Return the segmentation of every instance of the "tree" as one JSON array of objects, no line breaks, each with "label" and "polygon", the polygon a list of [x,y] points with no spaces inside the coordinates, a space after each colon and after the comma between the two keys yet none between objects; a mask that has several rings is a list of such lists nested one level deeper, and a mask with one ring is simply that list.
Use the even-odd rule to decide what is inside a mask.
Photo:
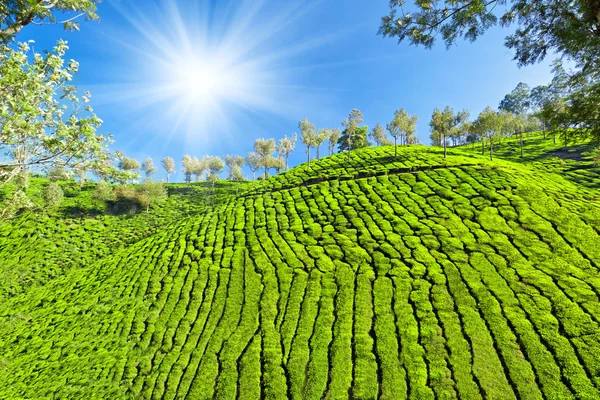
[{"label": "tree", "polygon": [[494,111],[488,106],[483,112],[479,114],[476,127],[482,136],[482,155],[484,152],[484,138],[487,137],[489,141],[490,156],[490,160],[493,160],[493,140],[494,136],[500,133],[504,124],[498,112]]},{"label": "tree", "polygon": [[282,158],[284,157],[278,156],[280,157],[272,158],[271,167],[276,169],[277,173],[280,173],[285,167],[285,160]]},{"label": "tree", "polygon": [[194,169],[194,164],[193,160],[191,156],[187,154],[183,156],[182,161],[183,170],[181,171],[184,173],[185,177],[185,182],[188,183],[188,187],[191,183],[191,179]]},{"label": "tree", "polygon": [[[213,191],[215,183],[218,181],[218,176],[223,170],[225,165],[223,161],[220,157],[216,156],[208,156],[206,159],[206,167],[208,171],[208,175],[207,180],[212,183]],[[273,142],[273,148],[274,146],[274,140]]]},{"label": "tree", "polygon": [[525,130],[525,128],[528,122],[527,116],[523,114],[517,114],[513,116],[512,123],[515,128],[516,132],[519,134],[520,142],[520,158],[524,157],[523,156],[523,152],[524,142],[523,134]]},{"label": "tree", "polygon": [[416,125],[418,118],[416,115],[409,115],[407,111],[403,108],[395,111],[393,120],[387,124],[387,128],[394,140],[395,153],[394,156],[397,157],[397,141],[400,137],[402,145],[402,138],[405,138],[405,142],[408,143],[408,138],[415,134],[416,129]]},{"label": "tree", "polygon": [[338,145],[340,150],[349,152],[352,150],[363,148],[371,145],[367,138],[368,132],[368,127],[366,126],[355,128],[353,135],[350,135],[344,130],[338,141]]},{"label": "tree", "polygon": [[30,182],[30,172],[25,170],[17,174],[13,179],[14,184],[18,190],[24,190],[28,188],[29,188]]},{"label": "tree", "polygon": [[230,173],[230,180],[236,182],[236,195],[238,194],[239,188],[239,182],[246,180],[243,174],[241,166],[237,165],[234,165]]},{"label": "tree", "polygon": [[158,171],[158,168],[155,166],[152,158],[148,157],[142,163],[141,167],[145,174],[147,180],[148,179],[152,176],[152,175]]},{"label": "tree", "polygon": [[25,193],[21,190],[16,190],[7,198],[5,202],[6,206],[3,210],[1,216],[3,218],[11,218],[17,215],[20,211],[27,210],[31,210],[35,208],[34,204]]},{"label": "tree", "polygon": [[191,171],[194,176],[196,181],[200,181],[205,172],[208,170],[208,164],[210,156],[206,155],[201,159],[196,158],[198,157],[194,157],[192,158],[191,167]]},{"label": "tree", "polygon": [[61,204],[63,200],[64,194],[62,188],[55,182],[51,183],[44,189],[43,196],[46,207],[50,208]]},{"label": "tree", "polygon": [[102,180],[97,183],[95,188],[91,195],[94,200],[100,204],[104,204],[108,201],[112,201],[116,198],[112,187],[109,183],[104,180]]},{"label": "tree", "polygon": [[261,158],[258,154],[254,152],[250,152],[247,156],[246,159],[246,163],[248,167],[253,174],[253,186],[256,179],[256,173],[261,167]]},{"label": "tree", "polygon": [[370,138],[374,141],[377,146],[384,146],[391,145],[392,143],[386,136],[385,131],[382,125],[378,123],[372,130],[369,135]]},{"label": "tree", "polygon": [[[5,0],[0,5],[0,43],[7,43],[25,27],[31,24],[39,25],[44,24],[62,24],[65,30],[79,30],[79,23],[75,20],[83,16],[87,20],[97,20],[96,5],[100,0]],[[65,19],[59,21],[57,15]]]},{"label": "tree", "polygon": [[320,148],[321,144],[327,140],[329,140],[328,139],[330,135],[330,130],[326,128],[323,128],[318,130],[318,132],[315,137],[315,146],[317,153],[317,159],[320,159]]},{"label": "tree", "polygon": [[568,100],[569,106],[567,115],[569,120],[564,122],[578,128],[572,133],[577,135],[582,139],[589,140],[600,145],[600,81],[581,88],[568,96]]},{"label": "tree", "polygon": [[463,136],[468,136],[471,127],[471,123],[469,120],[470,114],[468,110],[464,109],[456,113],[455,118],[454,127],[451,133],[453,140],[453,145],[456,146],[456,139],[460,144]]},{"label": "tree", "polygon": [[431,130],[439,133],[440,137],[441,144],[444,148],[444,158],[448,157],[447,156],[447,141],[446,139],[456,125],[456,118],[451,108],[448,106],[442,111],[436,108],[433,113],[431,119],[430,124]]},{"label": "tree", "polygon": [[84,167],[74,168],[75,177],[76,176],[79,182],[79,189],[81,190],[86,182],[88,181],[88,172]]},{"label": "tree", "polygon": [[511,93],[506,95],[499,105],[499,110],[509,112],[515,114],[526,114],[531,106],[531,91],[528,85],[522,82],[521,81]]},{"label": "tree", "polygon": [[545,104],[540,113],[541,118],[546,121],[552,128],[554,145],[556,142],[557,133],[563,132],[566,143],[567,129],[570,123],[568,104],[565,99],[553,99]]},{"label": "tree", "polygon": [[[73,60],[66,63],[63,58],[68,48],[67,43],[60,40],[53,50],[42,55],[32,52],[28,43],[20,43],[15,49],[0,45],[0,152],[4,155],[0,160],[0,188],[22,171],[31,168],[45,168],[53,166],[67,168],[85,166],[89,169],[95,169],[105,165],[113,159],[107,147],[112,142],[110,134],[106,137],[97,133],[97,129],[101,126],[102,120],[96,116],[89,104],[91,95],[87,92],[81,97],[71,82],[79,67],[78,63]],[[0,15],[10,8],[3,3],[0,6]]]},{"label": "tree", "polygon": [[169,157],[166,157],[162,158],[161,163],[166,173],[167,177],[167,183],[169,183],[169,178],[172,173],[175,173],[175,163],[173,158]]},{"label": "tree", "polygon": [[53,182],[60,181],[64,181],[69,179],[71,174],[71,172],[67,170],[63,167],[58,166],[54,166],[50,168],[49,169],[46,175],[49,180]]},{"label": "tree", "polygon": [[284,158],[285,162],[285,169],[288,170],[288,160],[291,153],[295,148],[296,143],[297,139],[297,134],[293,133],[291,137],[284,136],[284,138],[280,139],[277,144],[277,150],[279,155]]},{"label": "tree", "polygon": [[167,196],[167,190],[165,186],[162,182],[154,182],[147,178],[137,189],[138,195],[138,199],[141,204],[146,210],[147,215],[149,212],[150,205],[159,202],[163,201]]},{"label": "tree", "polygon": [[118,161],[119,159],[118,167],[119,169],[128,173],[130,178],[131,183],[135,178],[139,177],[138,171],[140,170],[140,164],[136,159],[124,156],[120,151],[118,154]]},{"label": "tree", "polygon": [[268,175],[267,170],[273,166],[272,156],[275,151],[275,140],[272,138],[267,140],[262,138],[256,140],[254,144],[254,152],[259,156],[260,160],[260,166],[264,168],[266,177]]},{"label": "tree", "polygon": [[[578,0],[568,1],[546,0],[431,0],[427,1],[415,1],[416,13],[403,13],[404,1],[390,1],[390,13],[382,18],[379,33],[385,37],[396,37],[400,42],[407,40],[413,44],[431,48],[437,37],[441,38],[448,48],[461,38],[473,41],[490,28],[498,24],[505,27],[516,23],[517,29],[505,39],[505,45],[515,51],[514,58],[520,66],[529,65],[543,60],[548,53],[556,53],[561,54],[575,61],[578,67],[591,69],[598,66],[598,56],[600,52],[600,5],[595,0]],[[501,18],[497,16],[498,6],[506,5]]]},{"label": "tree", "polygon": [[306,152],[308,157],[307,169],[310,169],[310,163],[311,159],[310,154],[310,149],[316,146],[317,135],[316,131],[316,127],[306,118],[300,121],[298,127],[301,133],[301,139],[303,143],[307,148]]},{"label": "tree", "polygon": [[[348,161],[350,161],[350,150],[365,147],[370,145],[367,139],[368,126],[364,132],[363,131],[358,132],[359,127],[363,122],[363,115],[361,111],[357,109],[353,109],[349,114],[349,116],[342,122],[342,126],[345,128],[338,142],[341,150],[347,150],[348,154]],[[365,134],[363,139],[363,132]]]},{"label": "tree", "polygon": [[240,172],[242,168],[246,162],[242,156],[234,155],[225,155],[225,163],[228,169],[228,179],[234,181],[235,175],[239,169]]},{"label": "tree", "polygon": [[334,129],[330,129],[330,135],[328,139],[329,143],[329,149],[330,155],[332,155],[341,135],[341,130],[338,128],[332,128]]}]

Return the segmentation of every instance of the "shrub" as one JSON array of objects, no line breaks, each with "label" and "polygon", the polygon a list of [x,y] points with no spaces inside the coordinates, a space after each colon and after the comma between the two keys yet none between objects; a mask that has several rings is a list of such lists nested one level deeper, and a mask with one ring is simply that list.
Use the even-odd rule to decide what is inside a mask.
[{"label": "shrub", "polygon": [[44,200],[47,207],[53,207],[61,204],[63,200],[64,195],[62,190],[60,186],[56,183],[52,183],[46,187],[43,194]]},{"label": "shrub", "polygon": [[22,190],[18,190],[13,192],[11,196],[5,202],[7,205],[3,211],[2,216],[7,218],[11,218],[17,215],[20,211],[25,210],[30,210],[34,208],[34,204]]},{"label": "shrub", "polygon": [[93,199],[99,202],[103,203],[107,201],[111,201],[116,199],[115,194],[111,185],[104,180],[101,180],[96,186],[94,190],[91,195]]}]

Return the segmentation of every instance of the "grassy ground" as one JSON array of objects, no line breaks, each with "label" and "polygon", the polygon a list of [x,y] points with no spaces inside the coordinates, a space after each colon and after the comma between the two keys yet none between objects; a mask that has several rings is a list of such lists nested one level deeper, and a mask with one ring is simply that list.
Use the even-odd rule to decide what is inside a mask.
[{"label": "grassy ground", "polygon": [[[227,183],[219,183],[213,193],[205,182],[194,183],[190,186],[183,184],[170,184],[168,200],[152,206],[152,212],[148,214],[143,212],[119,214],[105,213],[105,206],[93,201],[91,195],[94,185],[89,183],[80,190],[79,184],[72,182],[59,182],[65,194],[64,201],[60,207],[24,216],[0,225],[0,299],[21,293],[32,285],[39,285],[64,274],[67,270],[90,265],[119,249],[129,246],[190,215],[197,215],[226,200],[236,189]],[[41,193],[49,182],[41,178],[32,178],[27,194],[40,207],[43,203]],[[14,189],[9,186],[3,190],[3,195]],[[240,187],[245,188],[250,183],[243,183]],[[0,201],[0,210],[4,205]]]},{"label": "grassy ground", "polygon": [[[520,141],[518,137],[507,138],[495,146],[494,155],[499,158],[529,165],[537,169],[549,172],[557,173],[572,181],[588,187],[600,188],[600,169],[594,166],[591,159],[591,153],[596,146],[586,142],[570,142],[566,148],[562,137],[557,137],[555,144],[553,134],[547,133],[545,138],[542,132],[535,132],[524,135],[523,155],[521,158]],[[474,146],[470,145],[458,147],[470,154],[481,154],[481,143]],[[485,153],[489,155],[489,149],[485,148]]]},{"label": "grassy ground", "polygon": [[[402,147],[396,160],[391,146],[352,152],[350,164],[345,153],[314,162],[310,171],[303,165],[247,189],[238,196],[230,194],[208,208],[205,204],[178,218],[165,217],[162,224],[131,241],[125,241],[71,268],[42,284],[18,292],[0,305],[0,398],[250,398],[355,398],[359,399],[510,398],[543,399],[600,398],[600,190],[577,183],[562,171],[548,172],[530,164],[499,160],[491,162],[464,149],[453,149],[445,161],[438,148]],[[44,255],[35,243],[24,246],[21,266],[33,268]],[[3,257],[26,240],[6,234],[0,247]],[[19,223],[51,224],[24,218],[5,230],[22,232]],[[174,195],[163,207],[167,209],[183,202]],[[118,232],[130,225],[114,216]],[[131,217],[143,227],[145,216]],[[81,224],[101,218],[83,218]],[[94,247],[96,239],[81,250]],[[57,258],[61,251],[50,249]]]}]

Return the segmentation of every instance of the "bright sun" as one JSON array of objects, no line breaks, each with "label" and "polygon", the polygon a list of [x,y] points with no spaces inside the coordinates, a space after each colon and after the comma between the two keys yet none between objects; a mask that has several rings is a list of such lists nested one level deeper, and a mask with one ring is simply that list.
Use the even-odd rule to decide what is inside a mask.
[{"label": "bright sun", "polygon": [[[129,52],[134,51],[137,57],[132,58],[130,84],[110,93],[111,102],[118,95],[131,109],[140,110],[153,107],[153,114],[138,121],[140,126],[167,131],[169,135],[185,133],[185,139],[213,139],[215,132],[236,132],[254,123],[257,115],[264,119],[273,115],[296,116],[297,109],[307,109],[306,89],[294,80],[303,73],[291,60],[329,40],[316,37],[295,42],[283,39],[286,28],[311,9],[309,0],[292,0],[272,11],[264,1],[244,0],[219,3],[224,5],[217,7],[211,2],[187,2],[184,9],[180,10],[176,1],[159,0],[157,8],[137,9],[129,2],[111,2],[137,31],[135,37],[114,33],[115,41]],[[269,11],[268,23],[258,17]],[[154,18],[153,11],[160,12],[161,18]],[[315,100],[315,93],[310,93],[310,99]]]},{"label": "bright sun", "polygon": [[180,93],[190,101],[201,102],[214,101],[220,96],[227,85],[223,77],[224,72],[217,67],[197,60],[191,61],[174,66],[173,76],[174,80],[173,84]]}]

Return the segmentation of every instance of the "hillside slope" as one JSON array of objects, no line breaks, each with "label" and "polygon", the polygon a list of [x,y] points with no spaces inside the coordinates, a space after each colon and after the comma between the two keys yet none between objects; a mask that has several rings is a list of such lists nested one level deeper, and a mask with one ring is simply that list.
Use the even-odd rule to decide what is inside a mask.
[{"label": "hillside slope", "polygon": [[0,304],[0,398],[357,398],[361,399],[508,398],[600,398],[600,191],[575,185],[555,174],[544,173],[507,161],[488,162],[482,157],[451,156],[444,161],[436,149],[415,147],[401,149],[398,160],[391,160],[392,148],[374,148],[353,152],[350,165],[342,153],[313,163],[311,173],[299,166],[205,212],[185,218],[89,266],[77,269]]}]

